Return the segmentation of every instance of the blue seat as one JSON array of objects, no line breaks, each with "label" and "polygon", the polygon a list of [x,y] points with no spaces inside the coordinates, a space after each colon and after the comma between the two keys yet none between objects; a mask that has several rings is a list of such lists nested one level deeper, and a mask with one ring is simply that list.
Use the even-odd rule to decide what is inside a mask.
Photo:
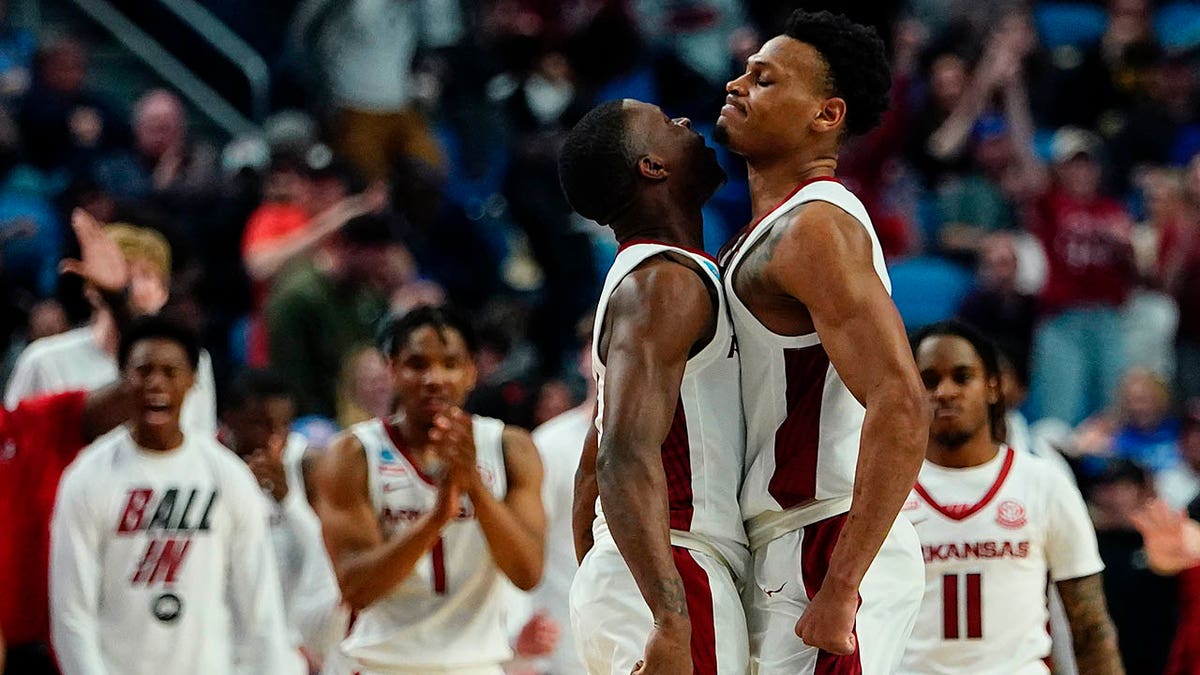
[{"label": "blue seat", "polygon": [[1176,2],[1165,5],[1157,11],[1154,20],[1154,30],[1161,45],[1168,50],[1185,50],[1200,45],[1200,3],[1194,2]]},{"label": "blue seat", "polygon": [[1085,46],[1097,42],[1103,35],[1107,26],[1107,14],[1101,7],[1091,4],[1067,2],[1051,2],[1038,5],[1034,10],[1035,23],[1043,44],[1048,49],[1066,46]]},{"label": "blue seat", "polygon": [[974,285],[973,273],[960,265],[932,256],[921,256],[900,261],[889,267],[893,290],[892,296],[907,329],[911,331],[932,323],[953,317],[961,304]]}]

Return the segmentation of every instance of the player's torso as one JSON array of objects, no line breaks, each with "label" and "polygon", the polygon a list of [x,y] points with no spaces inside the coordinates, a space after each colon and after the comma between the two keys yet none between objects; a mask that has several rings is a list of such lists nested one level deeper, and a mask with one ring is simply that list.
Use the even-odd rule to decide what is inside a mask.
[{"label": "player's torso", "polygon": [[[881,251],[869,218],[859,201],[838,182],[823,178],[800,186],[786,201],[740,235],[722,259],[725,287],[740,354],[743,407],[746,419],[746,475],[741,494],[743,515],[748,519],[766,512],[792,508],[820,500],[846,497],[852,493],[859,440],[865,410],[851,394],[833,368],[817,333],[782,335],[765,326],[762,316],[787,311],[784,305],[763,305],[756,275],[768,255],[773,228],[783,226],[784,217],[800,205],[814,200],[832,203],[856,218],[871,235],[877,273],[890,291]],[[789,299],[798,312],[804,309]]]},{"label": "player's torso", "polygon": [[[412,574],[391,592],[360,613],[342,650],[365,664],[404,665],[502,662],[509,654],[503,619],[504,577],[493,560],[469,500],[464,495],[459,516],[445,526],[436,545],[419,560]],[[423,474],[406,454],[395,427],[377,419],[354,426],[352,431],[364,447],[368,461],[371,498],[384,537],[390,539],[412,528],[416,521],[435,508],[438,489],[431,478]],[[485,485],[498,498],[504,498],[507,489],[502,440],[503,422],[477,416],[473,420],[478,469]]]},{"label": "player's torso", "polygon": [[[718,269],[714,261],[704,254],[654,242],[623,245],[607,276],[596,311],[595,335],[603,336],[609,298],[623,279],[647,258],[667,252],[688,257],[700,268],[717,301],[713,338],[688,360],[680,387],[680,395],[670,429],[662,447],[662,458],[667,481],[671,529],[703,538],[719,548],[732,562],[742,557],[746,542],[738,501],[744,454],[744,426],[740,398],[740,372],[735,341]],[[606,369],[601,359],[598,338],[591,354],[598,390],[597,427],[602,438],[604,433],[605,381]],[[606,528],[599,503],[597,526],[602,531]]]},{"label": "player's torso", "polygon": [[918,619],[904,658],[904,673],[1047,673],[1043,660],[1050,651],[1050,639],[1046,631],[1048,571],[1045,544],[1048,503],[1043,493],[1046,485],[1029,465],[1035,459],[1005,448],[996,460],[1000,471],[965,503],[948,483],[956,478],[924,466],[917,488],[911,494],[902,511],[918,532],[925,561],[926,588]]},{"label": "player's torso", "polygon": [[[231,633],[226,591],[237,533],[235,513],[241,499],[216,453],[229,452],[214,444],[189,443],[174,456],[156,457],[135,449],[127,432],[108,441],[108,446],[118,446],[111,456],[112,470],[96,479],[107,484],[94,493],[93,503],[106,526],[99,544],[102,574],[98,614],[108,636],[128,636],[103,640],[102,648],[117,663],[130,663],[129,658],[162,664],[201,663],[228,664]],[[189,634],[198,638],[204,634],[214,635],[204,656],[188,654]]]}]

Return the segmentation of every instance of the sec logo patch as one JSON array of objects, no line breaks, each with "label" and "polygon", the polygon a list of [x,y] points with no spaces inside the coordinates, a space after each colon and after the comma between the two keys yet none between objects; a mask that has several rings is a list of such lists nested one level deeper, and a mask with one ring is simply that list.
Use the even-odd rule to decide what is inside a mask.
[{"label": "sec logo patch", "polygon": [[998,505],[996,521],[999,525],[1011,529],[1017,529],[1024,526],[1027,522],[1025,510],[1022,504],[1015,500],[1010,499],[1002,502]]}]

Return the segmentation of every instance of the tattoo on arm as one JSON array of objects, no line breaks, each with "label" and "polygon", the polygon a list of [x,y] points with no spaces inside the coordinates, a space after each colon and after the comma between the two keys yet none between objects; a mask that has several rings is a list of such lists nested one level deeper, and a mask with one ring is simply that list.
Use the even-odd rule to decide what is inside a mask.
[{"label": "tattoo on arm", "polygon": [[1089,576],[1057,582],[1057,586],[1063,601],[1072,633],[1074,650],[1080,672],[1102,675],[1123,675],[1124,671],[1119,652],[1116,631],[1108,612],[1101,577],[1098,573]]},{"label": "tattoo on arm", "polygon": [[686,593],[681,579],[664,579],[657,582],[658,588],[658,592],[663,602],[663,607],[670,613],[682,616],[688,616],[686,601]]}]

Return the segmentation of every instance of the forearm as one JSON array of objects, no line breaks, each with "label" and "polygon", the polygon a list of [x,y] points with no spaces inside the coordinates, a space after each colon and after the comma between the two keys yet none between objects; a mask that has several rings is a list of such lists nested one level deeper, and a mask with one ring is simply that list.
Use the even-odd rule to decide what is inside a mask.
[{"label": "forearm", "polygon": [[379,546],[369,550],[341,555],[335,564],[335,572],[343,600],[355,611],[360,611],[388,593],[412,573],[417,563],[436,543],[445,524],[451,520],[449,516],[430,513],[418,520],[412,529],[402,535],[395,536]]},{"label": "forearm", "polygon": [[683,584],[675,566],[671,550],[666,480],[657,449],[648,448],[639,453],[628,453],[617,458],[612,457],[612,451],[602,451],[597,467],[597,483],[607,525],[615,543],[625,560],[656,622],[687,620],[688,615]]},{"label": "forearm", "polygon": [[959,155],[970,136],[971,131],[976,121],[982,113],[991,92],[991,87],[970,86],[967,90],[959,104],[929,139],[927,149],[929,154],[940,160],[949,160]]},{"label": "forearm", "polygon": [[246,267],[249,276],[256,281],[264,281],[273,278],[291,261],[316,249],[318,245],[335,232],[350,218],[350,211],[340,204],[327,209],[310,220],[304,229],[278,243],[271,249],[259,251],[247,256]]},{"label": "forearm", "polygon": [[1116,631],[1107,610],[1102,581],[1099,573],[1085,577],[1061,581],[1057,585],[1063,600],[1071,630],[1073,645],[1079,672],[1100,675],[1125,675],[1118,647]]},{"label": "forearm", "polygon": [[828,579],[849,589],[856,589],[885,539],[914,484],[925,454],[927,439],[927,427],[924,408],[920,401],[899,391],[881,390],[868,403],[863,428],[851,509],[831,557]]},{"label": "forearm", "polygon": [[496,498],[480,483],[468,493],[475,510],[475,515],[494,560],[507,577],[521,590],[527,591],[536,586],[541,577],[544,561],[544,543],[520,521],[512,509]]},{"label": "forearm", "polygon": [[595,519],[595,504],[599,494],[596,475],[594,470],[586,471],[581,467],[576,475],[572,511],[572,529],[577,562],[581,563],[594,544],[593,524]]}]

